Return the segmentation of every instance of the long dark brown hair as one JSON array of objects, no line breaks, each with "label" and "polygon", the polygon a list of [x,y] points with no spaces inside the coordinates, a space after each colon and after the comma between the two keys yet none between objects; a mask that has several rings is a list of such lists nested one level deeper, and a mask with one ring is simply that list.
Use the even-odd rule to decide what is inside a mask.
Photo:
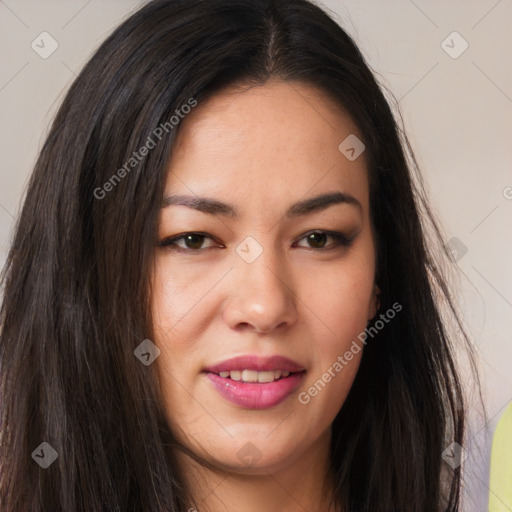
[{"label": "long dark brown hair", "polygon": [[[439,231],[424,196],[423,187],[409,145],[379,85],[352,39],[320,8],[305,0],[156,0],[148,3],[120,25],[95,53],[70,88],[55,119],[31,177],[2,279],[4,294],[1,312],[0,357],[1,372],[0,509],[8,511],[186,511],[192,502],[176,458],[177,444],[165,418],[155,365],[145,366],[134,356],[134,348],[152,335],[149,280],[159,211],[169,159],[179,126],[168,122],[185,105],[203,101],[230,84],[260,85],[272,78],[314,85],[348,111],[364,136],[370,179],[371,213],[377,244],[377,275],[382,312],[398,301],[404,310],[367,344],[353,387],[333,426],[331,467],[336,483],[335,500],[347,511],[454,511],[459,507],[460,468],[453,470],[442,461],[442,450],[453,440],[462,445],[465,415],[462,392],[454,361],[453,338],[467,339],[459,323],[452,340],[441,317],[439,299],[455,314],[443,274],[434,261],[432,247],[440,242]],[[31,454],[44,441],[59,455],[46,470],[37,465]],[[150,138],[156,145],[137,161],[130,160]],[[155,128],[166,126],[156,141]]]}]

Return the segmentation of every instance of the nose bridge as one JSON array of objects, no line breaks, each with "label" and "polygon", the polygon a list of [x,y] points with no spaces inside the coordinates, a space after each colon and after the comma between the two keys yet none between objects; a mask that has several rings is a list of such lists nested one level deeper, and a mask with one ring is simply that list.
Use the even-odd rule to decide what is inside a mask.
[{"label": "nose bridge", "polygon": [[288,296],[290,290],[290,286],[286,281],[286,274],[285,265],[273,254],[271,249],[267,249],[257,260],[250,264],[242,263],[240,271],[243,276],[243,280],[250,284],[255,296],[259,296],[268,300],[273,298],[277,300],[279,295]]},{"label": "nose bridge", "polygon": [[237,257],[235,266],[233,291],[225,312],[226,320],[232,328],[245,324],[258,331],[268,331],[284,324],[292,324],[296,318],[296,310],[295,295],[284,257],[278,253],[267,237],[267,242],[264,246],[254,240],[247,240],[241,243],[237,250]]}]

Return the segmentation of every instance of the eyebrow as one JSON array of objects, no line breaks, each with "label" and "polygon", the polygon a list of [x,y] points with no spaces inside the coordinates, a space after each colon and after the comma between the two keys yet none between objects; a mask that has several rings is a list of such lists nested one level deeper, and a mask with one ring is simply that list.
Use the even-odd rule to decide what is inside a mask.
[{"label": "eyebrow", "polygon": [[[349,194],[340,192],[333,192],[312,197],[298,202],[292,205],[287,211],[285,216],[289,218],[295,218],[324,210],[333,205],[340,204],[347,204],[355,206],[362,212],[362,205],[356,198]],[[194,209],[210,215],[218,215],[235,218],[240,215],[236,206],[219,201],[211,198],[185,195],[172,195],[164,198],[162,208],[172,205],[179,205]]]}]

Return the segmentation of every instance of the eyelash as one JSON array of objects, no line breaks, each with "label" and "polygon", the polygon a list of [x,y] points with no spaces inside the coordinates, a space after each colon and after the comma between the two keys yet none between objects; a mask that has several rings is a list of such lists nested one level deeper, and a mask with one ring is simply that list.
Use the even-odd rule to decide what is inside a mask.
[{"label": "eyelash", "polygon": [[[197,254],[208,249],[212,249],[217,247],[210,247],[199,249],[182,248],[175,243],[189,235],[196,235],[216,241],[214,238],[207,233],[201,232],[187,232],[182,234],[164,239],[157,243],[157,246],[184,253]],[[323,252],[335,249],[341,247],[349,247],[353,241],[354,237],[349,238],[340,232],[321,230],[314,230],[304,234],[298,241],[300,241],[308,237],[313,234],[321,234],[329,236],[335,241],[334,246],[319,248],[309,247],[309,249],[318,252]]]}]

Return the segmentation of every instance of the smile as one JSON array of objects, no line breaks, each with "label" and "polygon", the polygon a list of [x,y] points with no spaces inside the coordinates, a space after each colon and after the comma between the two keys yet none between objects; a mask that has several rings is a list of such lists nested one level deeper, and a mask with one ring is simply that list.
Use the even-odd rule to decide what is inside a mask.
[{"label": "smile", "polygon": [[206,368],[204,372],[216,392],[229,402],[239,407],[247,409],[266,409],[278,405],[294,392],[300,385],[306,370],[299,364],[292,360],[281,356],[275,356],[263,358],[256,356],[240,356]]},{"label": "smile", "polygon": [[290,371],[286,370],[281,370],[259,371],[244,369],[246,370],[241,370],[223,371],[219,373],[219,376],[225,378],[229,378],[234,381],[251,382],[267,383],[275,381],[281,378],[285,378],[290,375]]}]

